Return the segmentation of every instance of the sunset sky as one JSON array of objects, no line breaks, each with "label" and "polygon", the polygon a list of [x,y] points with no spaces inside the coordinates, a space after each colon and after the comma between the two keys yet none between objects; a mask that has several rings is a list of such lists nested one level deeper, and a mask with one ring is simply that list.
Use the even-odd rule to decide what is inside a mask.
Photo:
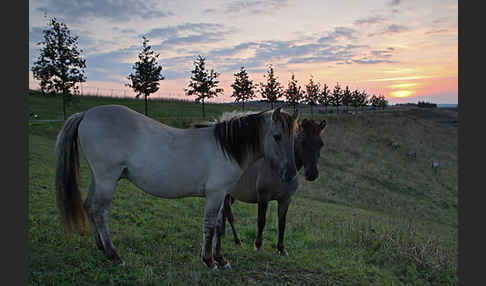
[{"label": "sunset sky", "polygon": [[[314,80],[332,87],[337,83],[355,89],[365,90],[370,94],[383,94],[391,104],[424,100],[436,103],[458,103],[458,1],[373,0],[369,1],[292,1],[280,0],[220,1],[158,1],[136,0],[120,1],[98,0],[51,0],[37,1],[29,0],[29,69],[40,53],[40,47],[35,44],[42,39],[42,30],[46,28],[47,20],[44,16],[55,17],[66,24],[75,36],[79,36],[79,47],[87,63],[87,82],[83,83],[83,91],[108,95],[132,95],[125,83],[142,45],[142,36],[147,36],[154,50],[160,53],[159,60],[165,80],[161,81],[159,91],[151,96],[190,98],[184,94],[197,54],[206,57],[206,67],[220,73],[221,86],[226,92],[213,102],[231,101],[233,76],[241,66],[245,67],[254,83],[262,82],[268,64],[273,64],[278,79],[285,87],[293,73],[303,88],[312,74]],[[39,88],[29,71],[29,88]]]}]

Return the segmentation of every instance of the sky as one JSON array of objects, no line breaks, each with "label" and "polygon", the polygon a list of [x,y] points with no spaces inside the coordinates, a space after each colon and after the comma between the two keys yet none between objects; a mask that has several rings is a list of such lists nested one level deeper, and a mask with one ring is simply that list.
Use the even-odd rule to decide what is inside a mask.
[{"label": "sky", "polygon": [[209,102],[233,102],[231,85],[234,81],[234,75],[243,65],[255,84],[266,81],[263,76],[271,63],[279,80],[285,88],[293,73],[303,89],[312,75],[314,80],[331,88],[338,84],[342,87],[364,90],[369,94],[384,95],[390,104],[422,101],[458,104],[458,1],[440,0],[371,0],[367,1],[349,0],[332,1],[248,0],[206,1],[98,0],[29,0],[29,87],[36,89],[39,85],[32,75],[32,65],[39,55],[41,47],[37,43],[42,40],[42,30],[47,29],[48,17],[54,17],[67,25],[73,35],[78,36],[78,45],[86,62],[87,81],[81,85],[82,92],[102,95],[131,96],[135,94],[125,85],[142,46],[143,36],[148,38],[153,49],[160,54],[159,59],[165,79],[160,82],[160,90],[150,97],[194,98],[185,95],[184,90],[188,85],[194,61],[199,54],[206,58],[206,67],[220,73],[219,80],[224,93]]}]

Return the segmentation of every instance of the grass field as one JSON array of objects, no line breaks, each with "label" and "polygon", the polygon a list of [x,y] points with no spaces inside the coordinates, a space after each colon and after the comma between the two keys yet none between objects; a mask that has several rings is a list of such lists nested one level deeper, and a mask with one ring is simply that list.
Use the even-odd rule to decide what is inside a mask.
[{"label": "grass field", "polygon": [[[253,250],[253,240],[257,237],[256,205],[235,202],[233,209],[238,219],[237,228],[243,243],[241,247],[235,247],[229,227],[223,241],[223,251],[234,267],[229,271],[209,271],[200,260],[204,198],[190,198],[170,200],[151,197],[126,180],[119,181],[111,208],[110,227],[114,244],[127,266],[121,267],[110,264],[96,247],[91,235],[64,234],[54,196],[55,157],[53,145],[63,122],[29,122],[29,224],[28,228],[29,280],[30,285],[346,285],[456,285],[458,218],[457,187],[457,113],[449,110],[404,108],[395,110],[349,114],[318,114],[315,119],[325,118],[328,122],[319,164],[320,178],[312,183],[300,178],[301,185],[288,211],[285,242],[290,257],[280,257],[277,253],[276,202],[270,202],[262,252]],[[153,118],[173,126],[186,127],[192,122],[201,120],[201,106],[189,102],[175,101],[151,101],[148,112]],[[30,112],[41,115],[39,119],[61,119],[59,99],[28,95]],[[93,97],[84,97],[68,110],[70,114],[101,104],[124,104],[142,113],[143,100]],[[222,104],[207,104],[208,119],[236,107]],[[90,175],[84,159],[81,164],[81,186],[84,191],[88,187]],[[416,152],[416,158],[408,158],[407,152]],[[432,162],[439,162],[439,168],[432,168]]]}]

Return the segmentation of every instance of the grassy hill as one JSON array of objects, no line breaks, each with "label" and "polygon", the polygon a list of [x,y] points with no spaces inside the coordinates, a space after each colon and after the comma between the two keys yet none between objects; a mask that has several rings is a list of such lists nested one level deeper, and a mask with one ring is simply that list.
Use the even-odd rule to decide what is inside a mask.
[{"label": "grassy hill", "polygon": [[[448,110],[405,107],[391,110],[350,114],[318,114],[315,119],[325,118],[328,122],[319,164],[320,178],[314,182],[307,182],[300,176],[301,185],[288,211],[285,245],[291,256],[285,258],[277,255],[276,201],[269,204],[262,252],[253,250],[253,240],[257,237],[256,205],[235,202],[234,212],[238,219],[237,228],[243,243],[242,247],[235,247],[229,227],[223,242],[223,251],[234,267],[232,271],[209,271],[200,261],[204,198],[188,198],[173,200],[161,199],[148,195],[126,180],[119,181],[112,204],[110,226],[114,245],[128,266],[122,267],[111,265],[96,247],[91,234],[66,236],[63,231],[54,198],[54,143],[63,122],[29,121],[29,224],[28,228],[29,282],[33,285],[247,285],[259,284],[274,285],[456,285],[458,216],[457,187],[457,112]],[[177,127],[186,127],[192,122],[201,120],[201,106],[189,102],[159,100],[150,102],[149,113],[155,119]],[[32,94],[28,97],[30,112],[40,115],[39,119],[61,119],[61,100]],[[82,97],[78,103],[68,109],[70,114],[101,104],[124,104],[142,113],[142,100],[93,97]],[[208,104],[206,110],[209,119],[236,107],[223,104]],[[81,162],[82,190],[88,187],[90,174],[85,160]],[[439,168],[432,168],[433,162],[439,162]],[[415,159],[406,155],[415,151]]]}]

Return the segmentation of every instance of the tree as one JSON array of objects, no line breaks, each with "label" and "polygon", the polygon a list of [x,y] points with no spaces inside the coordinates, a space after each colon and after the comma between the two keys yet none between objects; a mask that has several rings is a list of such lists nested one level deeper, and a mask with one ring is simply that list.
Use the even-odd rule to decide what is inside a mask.
[{"label": "tree", "polygon": [[269,65],[269,69],[264,77],[266,78],[266,83],[260,83],[259,88],[260,93],[262,97],[271,103],[271,108],[273,109],[274,108],[274,104],[283,94],[283,89],[282,84],[278,82],[277,78],[274,74],[274,70],[272,65]]},{"label": "tree", "polygon": [[66,107],[72,100],[72,96],[79,93],[79,87],[75,84],[87,81],[84,72],[86,65],[86,60],[81,57],[82,50],[78,48],[78,36],[72,36],[67,25],[56,20],[56,18],[51,18],[48,23],[49,28],[43,31],[43,40],[37,44],[42,45],[41,52],[37,60],[32,68],[34,78],[40,81],[42,93],[47,92],[62,96],[63,112],[63,120],[66,120]]},{"label": "tree", "polygon": [[351,92],[348,86],[347,85],[342,94],[342,105],[345,106],[346,106],[346,111],[348,111],[348,106],[351,104],[352,100]]},{"label": "tree", "polygon": [[249,80],[247,72],[242,66],[239,72],[234,74],[235,78],[234,82],[231,86],[234,91],[231,97],[235,97],[235,102],[242,102],[242,110],[244,110],[244,102],[250,100],[255,97],[255,86],[253,85],[253,81]]},{"label": "tree", "polygon": [[373,108],[374,109],[375,109],[380,105],[379,98],[378,96],[374,95],[372,95],[370,99],[370,102]]},{"label": "tree", "polygon": [[378,106],[382,108],[383,110],[388,106],[388,102],[385,97],[384,95],[379,95],[378,100]]},{"label": "tree", "polygon": [[343,92],[338,82],[335,86],[331,96],[332,97],[331,101],[332,105],[337,107],[337,113],[339,110],[339,106],[340,106],[342,102]]},{"label": "tree", "polygon": [[125,85],[130,87],[137,93],[136,98],[138,98],[141,94],[144,95],[145,107],[145,115],[148,116],[148,97],[149,95],[159,90],[159,81],[165,79],[161,74],[162,66],[156,62],[160,54],[154,51],[148,43],[149,41],[144,35],[143,39],[142,50],[138,56],[139,60],[134,64],[132,68],[135,71],[128,76],[129,83]]},{"label": "tree", "polygon": [[188,85],[188,88],[185,89],[186,95],[190,96],[195,95],[197,96],[195,100],[197,103],[202,102],[202,109],[203,117],[205,117],[205,111],[204,107],[205,99],[209,99],[217,96],[224,91],[223,89],[218,87],[219,82],[217,78],[220,74],[216,72],[212,69],[208,72],[205,66],[205,58],[199,55],[197,59],[193,62],[194,70],[190,72],[192,73],[191,79]]},{"label": "tree", "polygon": [[311,109],[311,115],[313,118],[313,106],[317,105],[319,97],[320,87],[319,83],[314,83],[313,78],[312,74],[306,87],[306,90],[304,96],[304,100],[306,104],[310,105]]},{"label": "tree", "polygon": [[355,109],[356,110],[360,105],[361,95],[359,91],[358,90],[354,90],[351,94],[351,104]]},{"label": "tree", "polygon": [[332,98],[331,97],[330,90],[326,84],[324,84],[324,85],[320,94],[319,93],[318,102],[321,104],[325,106],[325,110],[327,113],[327,105],[328,107],[331,103]]},{"label": "tree", "polygon": [[369,96],[364,89],[360,94],[359,101],[359,106],[363,107],[362,108],[368,105],[369,101]]},{"label": "tree", "polygon": [[285,91],[285,95],[288,102],[293,105],[294,109],[295,112],[296,108],[296,105],[301,101],[303,97],[303,93],[304,93],[300,86],[297,85],[298,81],[295,79],[295,75],[293,73],[290,81],[289,81],[287,89]]}]

